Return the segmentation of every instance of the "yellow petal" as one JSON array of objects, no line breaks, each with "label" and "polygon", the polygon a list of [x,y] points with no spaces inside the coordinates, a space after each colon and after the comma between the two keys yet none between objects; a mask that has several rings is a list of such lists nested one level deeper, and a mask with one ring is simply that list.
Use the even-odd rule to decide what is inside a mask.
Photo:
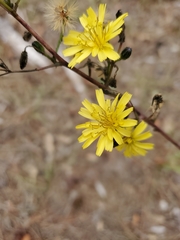
[{"label": "yellow petal", "polygon": [[132,96],[132,95],[127,92],[125,92],[119,101],[118,106],[119,108],[119,105],[123,105],[126,106],[126,105],[130,100]]},{"label": "yellow petal", "polygon": [[136,141],[142,141],[147,139],[151,137],[152,137],[152,133],[148,131],[148,132],[143,133],[135,137]]},{"label": "yellow petal", "polygon": [[121,134],[117,133],[119,132],[114,131],[113,133],[113,137],[118,144],[120,145],[124,142],[123,141]]},{"label": "yellow petal", "polygon": [[105,109],[105,105],[106,105],[103,91],[102,90],[101,88],[100,90],[96,90],[96,97],[99,105],[104,109]]},{"label": "yellow petal", "polygon": [[133,132],[133,137],[137,136],[138,135],[144,131],[146,129],[147,125],[143,120],[142,122],[137,125]]},{"label": "yellow petal", "polygon": [[96,154],[97,156],[101,156],[101,155],[104,150],[105,146],[104,147],[105,141],[104,137],[105,136],[101,135],[98,141],[97,146]]},{"label": "yellow petal", "polygon": [[104,21],[106,8],[106,4],[100,4],[99,7],[99,12],[98,21],[101,23],[105,22]]},{"label": "yellow petal", "polygon": [[136,142],[135,145],[139,148],[150,150],[154,148],[154,144],[150,143],[146,143]]},{"label": "yellow petal", "polygon": [[68,56],[74,55],[75,54],[82,50],[82,46],[74,46],[69,48],[68,48],[64,50],[63,51],[63,55],[67,57]]},{"label": "yellow petal", "polygon": [[[85,149],[91,145],[96,139],[97,138],[91,138],[87,139],[87,141],[83,144],[82,148]],[[97,137],[98,137],[98,136],[97,135]]]}]

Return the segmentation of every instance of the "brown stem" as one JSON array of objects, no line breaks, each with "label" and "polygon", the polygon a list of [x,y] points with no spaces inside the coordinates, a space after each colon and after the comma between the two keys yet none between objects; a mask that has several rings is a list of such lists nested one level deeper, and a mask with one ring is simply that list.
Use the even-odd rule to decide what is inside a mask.
[{"label": "brown stem", "polygon": [[168,135],[159,127],[153,122],[151,121],[143,114],[136,108],[134,106],[134,109],[137,113],[143,120],[154,128],[154,130],[158,132],[162,135],[170,142],[179,149],[180,149],[180,144],[179,144]]},{"label": "brown stem", "polygon": [[[61,64],[63,66],[68,68],[68,62],[67,62],[56,53],[47,43],[48,42],[45,42],[43,38],[42,38],[27,24],[18,14],[13,12],[14,13],[10,13],[13,17],[25,27],[38,41],[52,54]],[[75,72],[79,75],[100,88],[105,89],[105,86],[99,82],[92,78],[87,75],[79,70],[79,69],[76,68],[70,69]]]},{"label": "brown stem", "polygon": [[[22,19],[17,13],[13,11],[9,11],[9,15],[10,14],[28,30],[53,56],[59,61],[61,65],[68,68],[68,63],[55,52],[39,35]],[[82,72],[78,69],[74,67],[73,69],[70,69],[75,72],[82,77],[93,84],[106,91],[105,92],[105,93],[112,96],[116,96],[118,94],[117,92],[112,90],[108,87],[100,83],[94,79]],[[157,131],[162,135],[175,146],[179,149],[180,149],[180,145],[175,141],[160,128],[157,126],[152,122],[136,108],[134,106],[134,109],[142,119],[150,125]]]},{"label": "brown stem", "polygon": [[42,71],[50,68],[57,67],[61,65],[60,63],[54,63],[56,64],[52,64],[44,67],[38,68],[27,70],[18,70],[12,71],[8,69],[9,70],[3,70],[6,72],[2,74],[0,74],[0,76],[2,76],[14,73],[18,73],[33,72]]}]

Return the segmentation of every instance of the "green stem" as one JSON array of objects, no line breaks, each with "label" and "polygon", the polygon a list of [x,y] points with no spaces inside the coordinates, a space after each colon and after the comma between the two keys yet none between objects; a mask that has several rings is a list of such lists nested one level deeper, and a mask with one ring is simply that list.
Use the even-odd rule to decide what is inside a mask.
[{"label": "green stem", "polygon": [[17,11],[17,9],[21,0],[17,0],[14,7],[14,10]]},{"label": "green stem", "polygon": [[[109,87],[110,84],[112,80],[111,81],[111,77],[112,71],[116,62],[117,61],[112,61],[108,62],[108,75],[105,81],[105,86],[108,87]],[[119,45],[118,50],[119,55],[122,47],[122,45],[124,43],[121,42]]]},{"label": "green stem", "polygon": [[123,43],[121,41],[118,48],[118,51],[117,51],[120,55],[120,53],[122,46]]},{"label": "green stem", "polygon": [[58,50],[63,39],[63,34],[61,30],[59,38],[56,49],[56,52],[58,52]]},{"label": "green stem", "polygon": [[2,0],[0,0],[0,6],[2,6],[2,8],[3,8],[10,13],[13,13],[14,11],[14,9],[13,9]]},{"label": "green stem", "polygon": [[105,86],[108,87],[109,87],[109,86],[111,82],[111,77],[112,71],[114,67],[115,62],[113,61],[109,61],[108,64],[108,75],[106,79],[105,80]]}]

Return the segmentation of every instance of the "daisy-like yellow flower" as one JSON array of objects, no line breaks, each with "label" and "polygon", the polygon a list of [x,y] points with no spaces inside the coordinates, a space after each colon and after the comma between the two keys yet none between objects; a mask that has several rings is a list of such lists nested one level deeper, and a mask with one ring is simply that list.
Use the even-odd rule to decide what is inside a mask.
[{"label": "daisy-like yellow flower", "polygon": [[99,7],[98,16],[91,7],[87,9],[87,17],[84,13],[79,19],[85,31],[81,32],[71,30],[67,36],[63,38],[64,45],[68,45],[72,46],[63,51],[64,56],[70,56],[74,55],[74,58],[70,62],[68,66],[72,68],[78,63],[82,62],[85,59],[90,55],[94,57],[98,56],[99,61],[101,62],[108,58],[112,60],[119,60],[120,56],[114,49],[112,45],[108,42],[121,33],[122,29],[121,27],[124,23],[124,18],[129,15],[126,13],[117,18],[117,19],[106,24],[104,22],[106,8],[106,4],[100,4]]},{"label": "daisy-like yellow flower", "polygon": [[124,155],[127,157],[136,156],[140,155],[145,156],[147,152],[147,150],[150,150],[154,148],[154,144],[150,143],[142,142],[141,141],[148,139],[152,136],[151,132],[149,131],[143,133],[144,129],[145,130],[147,126],[147,124],[143,121],[137,125],[131,132],[131,135],[128,137],[124,137],[123,139],[124,143],[117,147],[117,148],[119,151],[124,150]]},{"label": "daisy-like yellow flower", "polygon": [[131,107],[127,109],[126,108],[127,103],[130,101],[132,95],[126,92],[120,99],[118,94],[115,99],[111,103],[110,99],[105,100],[104,95],[101,89],[96,91],[96,96],[98,104],[91,103],[86,99],[81,103],[85,106],[80,109],[79,114],[84,117],[91,120],[87,122],[76,126],[76,129],[84,129],[81,136],[78,138],[79,142],[84,142],[83,149],[89,147],[95,140],[99,138],[97,145],[96,155],[100,156],[104,150],[111,151],[113,150],[114,139],[119,145],[123,144],[123,137],[131,137],[131,132],[129,129],[133,126],[137,125],[137,121],[133,119],[125,119],[134,109]]},{"label": "daisy-like yellow flower", "polygon": [[77,14],[77,6],[75,1],[67,0],[49,0],[45,8],[45,16],[48,22],[54,30],[58,30],[63,33],[64,33],[65,29],[67,28],[71,29],[74,28],[74,25]]}]

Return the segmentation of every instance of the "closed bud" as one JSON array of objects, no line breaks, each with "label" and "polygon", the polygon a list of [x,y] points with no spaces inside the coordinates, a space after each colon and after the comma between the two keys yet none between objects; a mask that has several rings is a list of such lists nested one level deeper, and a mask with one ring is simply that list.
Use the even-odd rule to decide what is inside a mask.
[{"label": "closed bud", "polygon": [[19,62],[20,64],[20,68],[23,69],[26,67],[28,59],[28,55],[26,51],[24,50],[21,54]]},{"label": "closed bud", "polygon": [[23,35],[23,38],[25,41],[29,41],[31,39],[32,35],[30,32],[26,31],[25,31]]},{"label": "closed bud", "polygon": [[122,13],[121,9],[119,9],[116,14],[116,18],[120,17],[123,13]]},{"label": "closed bud", "polygon": [[32,43],[32,47],[38,52],[44,55],[45,55],[45,50],[43,46],[37,41],[35,41]]},{"label": "closed bud", "polygon": [[130,57],[132,52],[132,48],[128,47],[126,47],[126,49],[125,47],[121,53],[121,60],[125,60],[129,58]]},{"label": "closed bud", "polygon": [[[120,34],[119,35],[119,41],[117,41],[121,43],[125,42],[125,24],[123,24],[121,28],[122,28],[122,30]],[[121,10],[118,10],[116,14],[116,18],[120,17],[123,13]]]}]

